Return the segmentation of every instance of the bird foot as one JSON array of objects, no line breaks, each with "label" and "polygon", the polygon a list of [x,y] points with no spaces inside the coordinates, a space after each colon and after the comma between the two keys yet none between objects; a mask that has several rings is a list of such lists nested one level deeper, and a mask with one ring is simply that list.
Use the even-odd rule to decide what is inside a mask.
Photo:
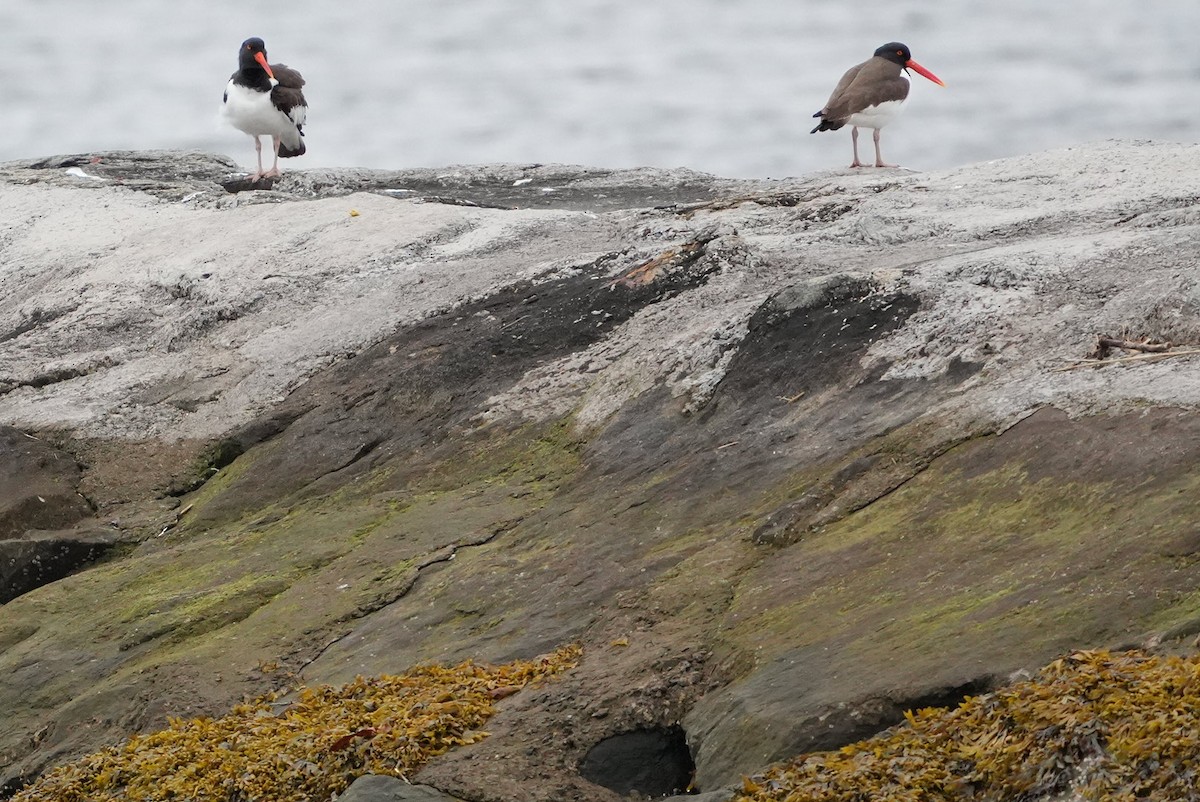
[{"label": "bird foot", "polygon": [[875,167],[880,168],[897,168],[900,166],[897,164],[884,163],[883,161],[878,161],[875,163]]},{"label": "bird foot", "polygon": [[848,166],[851,168],[861,168],[867,166],[858,160],[856,159]]},{"label": "bird foot", "polygon": [[273,168],[262,173],[260,177],[265,178],[277,178],[281,177],[281,171],[277,167],[273,167]]}]

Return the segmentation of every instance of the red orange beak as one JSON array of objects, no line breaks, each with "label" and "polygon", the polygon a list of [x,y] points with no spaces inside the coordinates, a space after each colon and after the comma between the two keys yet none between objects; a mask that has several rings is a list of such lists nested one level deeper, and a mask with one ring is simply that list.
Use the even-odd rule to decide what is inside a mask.
[{"label": "red orange beak", "polygon": [[[261,52],[257,52],[254,56],[255,59],[267,73],[268,77],[274,80],[274,76],[271,68],[267,61],[266,56]],[[922,73],[929,77],[929,75],[923,72]],[[922,71],[919,67],[917,71]]]},{"label": "red orange beak", "polygon": [[905,65],[906,68],[910,68],[929,80],[945,88],[944,82],[934,74],[910,58]]}]

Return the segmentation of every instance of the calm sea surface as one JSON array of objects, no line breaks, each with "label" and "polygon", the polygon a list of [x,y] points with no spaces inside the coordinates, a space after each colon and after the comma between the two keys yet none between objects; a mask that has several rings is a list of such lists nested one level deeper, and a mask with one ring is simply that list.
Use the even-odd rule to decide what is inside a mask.
[{"label": "calm sea surface", "polygon": [[308,155],[291,163],[294,167],[345,166],[392,168],[487,162],[563,162],[612,167],[685,166],[736,178],[794,175],[849,163],[847,131],[810,136],[811,120],[844,70],[890,39],[908,43],[917,60],[946,80],[946,90],[915,76],[906,115],[883,132],[884,155],[908,167],[927,170],[1111,137],[1200,141],[1200,2],[965,0],[936,2],[804,0],[360,0],[257,3],[240,0],[5,0],[0,9],[0,160],[119,148],[201,148],[253,163],[251,139],[221,125],[216,112],[240,42],[251,34],[265,38],[271,58],[301,69],[309,83]]}]

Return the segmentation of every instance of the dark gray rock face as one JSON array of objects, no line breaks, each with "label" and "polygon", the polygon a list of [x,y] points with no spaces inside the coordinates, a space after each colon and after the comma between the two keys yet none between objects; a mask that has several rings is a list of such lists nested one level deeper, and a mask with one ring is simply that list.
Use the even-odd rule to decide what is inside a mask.
[{"label": "dark gray rock face", "polygon": [[445,794],[430,786],[409,784],[400,778],[377,775],[365,775],[355,780],[346,791],[338,797],[339,802],[461,802],[455,798]]},{"label": "dark gray rock face", "polygon": [[66,528],[92,514],[92,508],[77,490],[83,473],[72,457],[38,439],[7,426],[0,426],[0,604],[7,603],[21,594],[64,576],[104,555],[117,542],[111,531],[71,532]]},{"label": "dark gray rock face", "polygon": [[121,542],[116,532],[94,531],[76,532],[65,530],[60,532],[38,533],[19,539],[0,540],[0,604],[6,603],[29,591],[58,580],[101,559]]},{"label": "dark gray rock face", "polygon": [[736,790],[732,788],[720,789],[695,794],[677,795],[663,798],[662,802],[728,802],[734,798],[737,794]]},{"label": "dark gray rock face", "polygon": [[34,529],[61,529],[91,514],[92,510],[77,489],[82,475],[79,465],[67,454],[38,439],[11,427],[0,425],[0,538],[12,538]]}]

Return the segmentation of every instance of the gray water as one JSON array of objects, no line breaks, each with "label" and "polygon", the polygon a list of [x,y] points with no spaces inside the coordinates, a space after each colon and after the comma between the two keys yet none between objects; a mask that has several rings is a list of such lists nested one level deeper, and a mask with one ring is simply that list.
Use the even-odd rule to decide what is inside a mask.
[{"label": "gray water", "polygon": [[883,133],[885,158],[916,169],[940,168],[1106,138],[1200,140],[1200,3],[1114,0],[966,0],[935,2],[804,0],[374,0],[255,2],[251,0],[1,0],[0,13],[0,160],[120,148],[197,148],[228,154],[247,166],[254,160],[251,139],[221,125],[216,112],[240,42],[251,34],[265,38],[271,58],[301,70],[308,81],[308,155],[290,162],[294,167],[355,166],[393,168],[491,162],[566,162],[608,167],[683,166],[733,177],[779,177],[846,165],[851,154],[847,131],[809,135],[813,119],[842,72],[890,39],[906,42],[917,60],[947,82],[946,90],[915,76],[906,113]]}]

